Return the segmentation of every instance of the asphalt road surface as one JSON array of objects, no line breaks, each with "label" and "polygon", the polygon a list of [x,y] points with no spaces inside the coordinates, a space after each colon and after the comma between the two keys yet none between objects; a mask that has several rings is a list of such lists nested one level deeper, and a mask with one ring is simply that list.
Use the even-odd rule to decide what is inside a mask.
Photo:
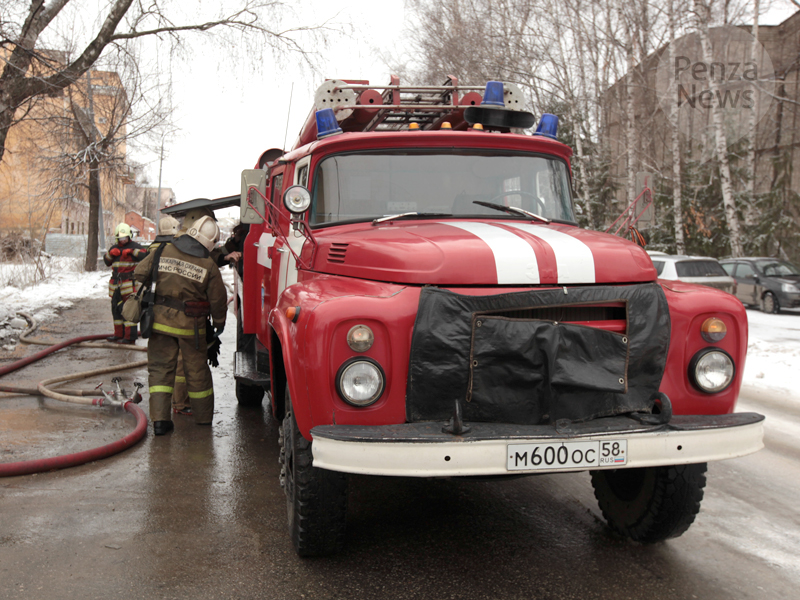
[{"label": "asphalt road surface", "polygon": [[[62,471],[0,479],[0,598],[61,599],[119,598],[416,599],[754,599],[800,598],[800,516],[800,441],[791,433],[800,419],[796,406],[770,397],[744,397],[740,409],[764,412],[769,418],[765,450],[748,457],[710,465],[705,499],[696,523],[683,537],[648,547],[615,536],[603,525],[587,475],[549,475],[498,481],[426,480],[351,476],[347,546],[338,557],[299,560],[286,533],[285,499],[278,482],[277,427],[266,410],[240,409],[235,402],[231,366],[234,327],[227,328],[222,366],[214,372],[217,407],[213,428],[197,427],[189,417],[176,416],[176,431],[164,437],[149,436],[129,451],[105,460]],[[112,440],[132,429],[132,419],[107,409],[84,408],[48,400],[0,395],[0,461],[9,462],[87,449]],[[142,353],[71,348],[7,377],[3,381],[27,381],[140,359]],[[66,311],[37,336],[58,340],[111,329],[106,301],[90,300]],[[146,381],[145,371],[123,372],[129,390],[133,380]],[[104,380],[109,388],[110,375],[87,380],[85,388]],[[39,350],[24,347],[13,358]]]}]

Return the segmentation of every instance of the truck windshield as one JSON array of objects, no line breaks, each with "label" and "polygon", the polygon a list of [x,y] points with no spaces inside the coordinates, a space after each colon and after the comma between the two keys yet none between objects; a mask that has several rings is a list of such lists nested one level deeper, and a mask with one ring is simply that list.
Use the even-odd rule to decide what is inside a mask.
[{"label": "truck windshield", "polygon": [[506,218],[510,216],[494,209],[473,204],[478,201],[518,207],[550,219],[574,222],[568,168],[564,161],[535,155],[463,153],[361,153],[333,155],[321,161],[314,174],[310,220],[311,225],[357,220],[369,220],[389,215],[411,212]]}]

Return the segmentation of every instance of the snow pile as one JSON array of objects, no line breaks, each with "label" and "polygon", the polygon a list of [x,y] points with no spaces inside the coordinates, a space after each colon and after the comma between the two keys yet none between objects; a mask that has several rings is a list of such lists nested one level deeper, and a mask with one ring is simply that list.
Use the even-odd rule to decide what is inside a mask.
[{"label": "snow pile", "polygon": [[798,391],[798,374],[800,374],[800,313],[796,312],[778,315],[766,314],[753,310],[748,310],[749,334],[748,350],[744,374],[743,386],[750,387],[760,390],[771,390],[785,397],[800,401],[800,391]]},{"label": "snow pile", "polygon": [[[27,326],[27,322],[17,317],[17,312],[21,311],[32,315],[39,323],[57,316],[57,311],[72,306],[76,301],[86,298],[102,297],[107,295],[107,284],[110,271],[84,272],[76,271],[73,259],[60,259],[50,265],[52,273],[39,283],[22,288],[6,283],[0,286],[0,345],[6,350],[12,350],[21,331]],[[32,265],[0,263],[5,281],[25,281],[24,276]]]}]

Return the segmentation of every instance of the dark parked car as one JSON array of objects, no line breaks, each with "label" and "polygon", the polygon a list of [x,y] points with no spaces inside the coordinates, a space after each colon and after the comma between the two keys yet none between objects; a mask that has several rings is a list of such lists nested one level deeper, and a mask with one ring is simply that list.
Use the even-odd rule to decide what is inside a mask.
[{"label": "dark parked car", "polygon": [[725,259],[720,262],[727,273],[735,279],[736,285],[734,293],[745,305],[758,306],[766,313],[777,313],[783,308],[800,307],[800,269],[789,263],[774,258],[748,257],[747,258]]}]

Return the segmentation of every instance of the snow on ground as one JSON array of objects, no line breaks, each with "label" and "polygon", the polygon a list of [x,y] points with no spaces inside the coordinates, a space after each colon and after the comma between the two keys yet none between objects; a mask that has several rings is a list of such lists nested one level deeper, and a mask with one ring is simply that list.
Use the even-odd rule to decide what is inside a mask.
[{"label": "snow on ground", "polygon": [[748,309],[749,337],[747,358],[744,373],[743,386],[754,388],[760,391],[770,390],[784,399],[800,402],[800,337],[800,312],[793,311],[778,315],[766,314],[756,310]]},{"label": "snow on ground", "polygon": [[[76,301],[86,298],[102,297],[107,294],[107,284],[111,271],[103,270],[92,272],[79,272],[72,259],[64,259],[49,266],[49,276],[38,283],[24,287],[19,287],[7,282],[25,281],[25,269],[30,269],[32,265],[12,265],[8,263],[1,263],[4,285],[0,285],[0,314],[0,322],[20,311],[32,314],[39,322],[55,317],[57,310],[71,307]],[[13,273],[16,268],[19,272]]]}]

